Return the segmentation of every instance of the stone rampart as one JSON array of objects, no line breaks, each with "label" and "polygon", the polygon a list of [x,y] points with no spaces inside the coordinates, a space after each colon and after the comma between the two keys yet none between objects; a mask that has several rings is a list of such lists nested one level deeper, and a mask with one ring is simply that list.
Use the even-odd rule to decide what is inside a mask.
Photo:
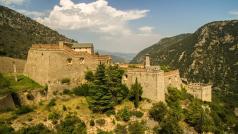
[{"label": "stone rampart", "polygon": [[196,98],[201,99],[203,101],[211,102],[212,100],[212,89],[211,85],[202,84],[198,83],[191,83],[193,84],[189,84],[185,86],[186,89],[188,93],[192,95]]},{"label": "stone rampart", "polygon": [[167,87],[171,86],[173,87],[177,87],[175,88],[180,89],[182,85],[182,82],[180,77],[179,70],[172,70],[174,71],[165,72],[164,75],[165,87],[167,90]]},{"label": "stone rampart", "polygon": [[136,78],[141,85],[143,89],[143,92],[142,97],[143,97],[156,101],[165,101],[165,93],[164,76],[164,72],[162,71],[148,71],[144,69],[138,69],[138,68],[136,69],[128,70],[124,77],[124,82],[129,88],[135,82]]},{"label": "stone rampart", "polygon": [[58,83],[63,79],[70,79],[70,84],[78,85],[82,82],[84,78],[84,74],[87,69],[91,70],[95,70],[98,64],[102,63],[103,64],[110,64],[111,60],[110,56],[100,56],[92,54],[92,55],[87,53],[81,52],[76,52],[72,50],[67,46],[63,45],[64,46],[56,45],[33,45],[33,47],[29,50],[27,60],[27,62],[25,66],[24,74],[42,85],[54,83]]},{"label": "stone rampart", "polygon": [[16,66],[16,72],[19,73],[23,73],[26,61],[24,60],[18,59],[7,57],[0,57],[0,73],[13,73],[14,71],[13,64],[17,65]]}]

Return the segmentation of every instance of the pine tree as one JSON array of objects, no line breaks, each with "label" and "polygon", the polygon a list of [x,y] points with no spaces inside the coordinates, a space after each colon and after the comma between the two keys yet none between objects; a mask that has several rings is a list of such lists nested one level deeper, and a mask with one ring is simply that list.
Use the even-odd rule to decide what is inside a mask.
[{"label": "pine tree", "polygon": [[106,73],[105,70],[105,65],[101,64],[100,64],[97,69],[95,75],[95,79],[93,83],[94,86],[92,86],[89,92],[90,96],[87,97],[87,99],[89,103],[89,108],[93,110],[95,112],[103,112],[107,110],[112,109],[114,105],[114,101],[112,101],[112,94],[109,90],[108,86]]},{"label": "pine tree", "polygon": [[140,99],[143,92],[142,90],[142,86],[138,83],[137,77],[135,81],[135,82],[131,87],[131,98],[135,99],[134,100],[134,104],[135,108],[138,108]]}]

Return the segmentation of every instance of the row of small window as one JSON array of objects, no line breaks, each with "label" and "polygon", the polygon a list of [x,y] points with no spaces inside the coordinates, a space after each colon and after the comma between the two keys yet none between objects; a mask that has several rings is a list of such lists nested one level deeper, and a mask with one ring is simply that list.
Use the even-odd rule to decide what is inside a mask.
[{"label": "row of small window", "polygon": [[[79,63],[82,64],[84,64],[84,59],[85,61],[84,57],[80,57],[79,59]],[[68,64],[72,64],[72,58],[67,58],[67,62]]]}]

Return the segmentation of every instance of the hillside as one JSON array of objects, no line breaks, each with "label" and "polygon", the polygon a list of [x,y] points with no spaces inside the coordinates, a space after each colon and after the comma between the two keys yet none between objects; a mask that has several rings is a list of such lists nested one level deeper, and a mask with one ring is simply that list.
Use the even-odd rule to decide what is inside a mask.
[{"label": "hillside", "polygon": [[163,39],[150,47],[145,49],[138,54],[131,62],[134,63],[141,63],[145,54],[150,54],[152,64],[168,65],[172,68],[180,68],[180,74],[185,77],[190,81],[209,83],[209,82],[213,83],[215,87],[220,87],[225,90],[231,88],[238,92],[237,88],[238,86],[238,34],[238,20],[232,20],[230,21],[222,21],[212,22],[205,25],[198,29],[195,33],[189,34],[184,34],[173,37]]},{"label": "hillside", "polygon": [[49,28],[35,21],[30,18],[23,15],[17,12],[6,7],[0,5],[0,54],[1,56],[5,56],[17,58],[26,58],[27,52],[30,47],[33,43],[55,43],[59,41],[59,40],[66,41],[72,41],[74,40],[68,38]]}]

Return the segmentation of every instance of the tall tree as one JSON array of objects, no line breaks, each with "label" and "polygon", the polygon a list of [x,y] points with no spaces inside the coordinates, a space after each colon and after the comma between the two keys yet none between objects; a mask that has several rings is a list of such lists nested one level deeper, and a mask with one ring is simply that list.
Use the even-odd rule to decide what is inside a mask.
[{"label": "tall tree", "polygon": [[89,91],[90,96],[87,97],[87,99],[89,103],[89,108],[93,110],[95,112],[103,112],[105,111],[113,108],[114,104],[112,97],[112,93],[110,92],[108,87],[107,78],[105,70],[105,66],[104,64],[100,64],[97,68],[95,75],[94,86],[93,85]]},{"label": "tall tree", "polygon": [[134,84],[133,83],[131,87],[131,91],[130,95],[131,93],[131,98],[133,98],[135,108],[138,108],[140,99],[142,95],[143,92],[142,87],[140,84],[141,83],[138,83],[137,77]]}]

